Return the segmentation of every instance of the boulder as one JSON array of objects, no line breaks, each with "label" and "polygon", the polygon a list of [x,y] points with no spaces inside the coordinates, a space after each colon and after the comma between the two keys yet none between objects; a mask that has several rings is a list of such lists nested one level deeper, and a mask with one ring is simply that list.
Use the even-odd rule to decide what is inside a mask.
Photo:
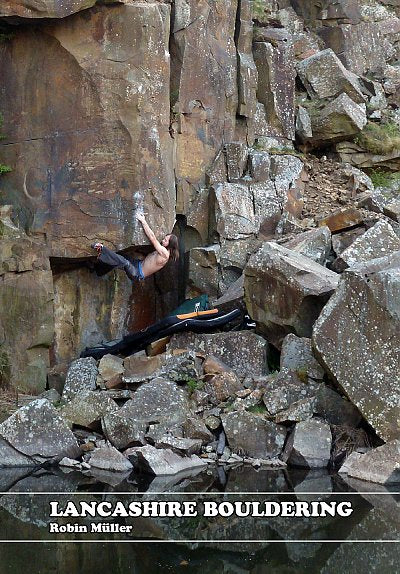
[{"label": "boulder", "polygon": [[299,337],[310,337],[312,330],[312,326],[319,315],[323,307],[337,286],[338,275],[300,254],[277,244],[267,242],[250,258],[245,270],[245,282],[244,286],[246,304],[249,314],[270,342],[279,348],[285,335],[294,331]]},{"label": "boulder", "polygon": [[322,227],[306,231],[297,235],[292,239],[284,243],[284,246],[289,249],[297,252],[313,260],[321,265],[325,265],[326,262],[331,249],[331,238],[332,240],[330,229],[326,226],[322,226]]},{"label": "boulder", "polygon": [[363,221],[363,217],[361,211],[352,206],[339,209],[325,216],[316,219],[319,227],[326,226],[330,229],[331,232],[335,232],[343,230],[359,224]]},{"label": "boulder", "polygon": [[235,453],[254,458],[267,459],[279,456],[283,447],[286,435],[286,430],[261,416],[244,411],[225,414],[221,416],[223,426],[230,449]]},{"label": "boulder", "polygon": [[64,420],[71,425],[76,425],[87,428],[97,428],[102,417],[109,413],[116,412],[119,408],[115,401],[108,397],[106,393],[102,392],[85,391],[78,394],[65,405],[61,408],[60,413]]},{"label": "boulder", "polygon": [[115,447],[120,450],[133,446],[145,445],[145,435],[147,427],[146,423],[142,421],[136,421],[134,418],[127,416],[120,412],[111,412],[105,414],[102,418],[101,423],[102,429],[107,440]]},{"label": "boulder", "polygon": [[331,431],[328,424],[316,419],[299,422],[290,436],[285,447],[284,458],[290,466],[310,468],[322,468],[327,467],[329,463],[332,439]]},{"label": "boulder", "polygon": [[313,415],[315,408],[315,398],[306,398],[293,403],[285,410],[279,412],[275,417],[275,422],[278,424],[283,424],[303,421],[311,419]]},{"label": "boulder", "polygon": [[347,469],[348,475],[354,478],[386,485],[400,483],[400,441],[397,439],[389,442],[368,452],[350,463]]},{"label": "boulder", "polygon": [[347,94],[354,102],[359,103],[365,102],[357,76],[347,70],[332,49],[328,48],[310,56],[297,64],[297,72],[308,93],[311,98],[329,98],[336,97],[343,93]]},{"label": "boulder", "polygon": [[68,370],[62,395],[62,399],[66,401],[70,400],[83,391],[90,391],[96,389],[96,382],[98,374],[98,370],[96,362],[92,357],[84,358],[78,359],[72,362]]},{"label": "boulder", "polygon": [[99,376],[104,383],[112,379],[118,375],[122,375],[124,372],[124,360],[121,358],[108,354],[101,358],[98,367]]},{"label": "boulder", "polygon": [[219,403],[235,395],[235,393],[243,388],[238,376],[233,372],[226,372],[217,374],[207,377],[207,381],[204,387],[205,392],[209,394],[210,398],[210,402],[217,405]]},{"label": "boulder", "polygon": [[309,141],[312,146],[317,147],[323,145],[328,145],[345,140],[361,131],[367,123],[366,109],[364,105],[359,105],[352,100],[347,94],[343,93],[334,100],[326,105],[319,111],[312,113],[311,119],[313,138]]},{"label": "boulder", "polygon": [[189,408],[189,403],[187,393],[173,382],[161,378],[157,378],[143,385],[133,394],[133,398],[124,405],[120,410],[120,414],[141,421],[161,421],[178,422],[184,420],[188,414]]},{"label": "boulder", "polygon": [[400,250],[400,239],[394,231],[392,226],[386,220],[379,220],[376,224],[359,237],[346,249],[341,253],[332,266],[335,271],[340,272],[346,268],[358,263],[366,262],[372,259],[380,258]]},{"label": "boulder", "polygon": [[188,457],[184,457],[180,456],[169,449],[158,449],[149,445],[136,448],[133,455],[136,460],[136,466],[145,472],[155,475],[173,475],[183,471],[199,468],[208,466],[202,459],[195,455]]},{"label": "boulder", "polygon": [[172,337],[169,345],[169,349],[187,349],[206,356],[212,355],[219,358],[239,375],[261,375],[266,373],[268,369],[266,360],[267,348],[267,343],[263,338],[249,331],[234,331],[211,334],[201,334],[187,333],[177,334]]},{"label": "boulder", "polygon": [[124,363],[125,372],[124,375],[124,382],[129,383],[137,383],[149,379],[155,378],[166,361],[166,354],[162,353],[154,356],[148,357],[145,351],[141,351],[125,358]]},{"label": "boulder", "polygon": [[306,108],[299,105],[296,117],[296,122],[295,126],[296,132],[296,136],[302,141],[306,140],[311,139],[313,135],[312,131],[311,120],[310,116]]},{"label": "boulder", "polygon": [[361,421],[361,415],[358,409],[353,404],[326,385],[321,385],[318,389],[315,395],[315,404],[314,413],[321,417],[331,425],[336,425],[352,427],[357,427]]},{"label": "boulder", "polygon": [[89,459],[89,463],[91,467],[107,471],[116,472],[126,472],[133,469],[133,467],[129,460],[115,448],[111,446],[104,446],[93,451]]},{"label": "boulder", "polygon": [[341,161],[348,163],[361,169],[370,168],[378,169],[381,168],[385,168],[397,172],[400,168],[400,149],[395,148],[392,152],[385,154],[377,154],[367,151],[359,145],[350,141],[346,141],[340,142],[336,145],[336,150],[339,155]]},{"label": "boulder", "polygon": [[319,360],[367,421],[385,441],[400,437],[400,397],[399,393],[400,377],[398,366],[400,362],[400,316],[398,295],[400,288],[400,254],[397,253],[348,268],[342,275],[336,292],[324,308],[314,327],[313,336],[313,345]]},{"label": "boulder", "polygon": [[47,399],[36,399],[20,409],[0,425],[0,450],[1,454],[0,465],[5,467],[10,466],[35,466],[41,462],[61,460],[65,456],[75,459],[80,453],[79,447],[73,434],[57,411]]},{"label": "boulder", "polygon": [[302,380],[297,373],[283,368],[276,376],[270,376],[265,386],[265,392],[263,397],[263,401],[270,415],[275,415],[282,410],[286,410],[294,403],[304,399],[314,397],[317,388],[315,384],[307,384],[307,380]]},{"label": "boulder", "polygon": [[360,459],[365,455],[358,452],[354,451],[350,453],[350,454],[345,460],[341,466],[338,472],[339,474],[343,474],[347,475],[353,464],[354,464],[360,460]]},{"label": "boulder", "polygon": [[202,420],[197,417],[193,415],[186,418],[182,425],[182,429],[184,438],[195,439],[201,440],[203,444],[207,444],[214,440],[214,435],[210,431]]},{"label": "boulder", "polygon": [[221,183],[216,185],[212,189],[211,204],[213,208],[212,224],[219,235],[227,239],[239,239],[257,233],[258,229],[257,222],[255,216],[253,198],[248,185],[236,183]]},{"label": "boulder", "polygon": [[324,371],[323,369],[314,356],[311,343],[311,339],[307,338],[300,338],[293,334],[290,334],[285,337],[282,344],[280,360],[280,370],[287,369],[297,372],[299,376],[305,377],[304,376],[319,380],[324,378]]},{"label": "boulder", "polygon": [[169,435],[165,435],[155,442],[155,446],[158,448],[164,448],[169,449],[178,454],[182,455],[189,456],[193,454],[199,454],[201,450],[202,445],[202,441],[199,439],[179,438]]}]

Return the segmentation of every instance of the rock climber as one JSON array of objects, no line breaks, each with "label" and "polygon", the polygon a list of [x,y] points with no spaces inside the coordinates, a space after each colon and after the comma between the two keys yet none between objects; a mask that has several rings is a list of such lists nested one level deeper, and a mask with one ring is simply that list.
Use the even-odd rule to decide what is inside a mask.
[{"label": "rock climber", "polygon": [[90,246],[98,251],[98,261],[108,265],[114,269],[116,268],[123,269],[127,275],[132,280],[143,280],[153,274],[160,270],[167,264],[169,260],[176,261],[179,257],[179,242],[177,236],[173,234],[168,234],[159,242],[154,233],[148,224],[143,214],[139,214],[135,217],[141,222],[144,232],[152,244],[155,250],[146,256],[144,260],[134,259],[130,260],[118,254],[99,242],[94,243]]}]

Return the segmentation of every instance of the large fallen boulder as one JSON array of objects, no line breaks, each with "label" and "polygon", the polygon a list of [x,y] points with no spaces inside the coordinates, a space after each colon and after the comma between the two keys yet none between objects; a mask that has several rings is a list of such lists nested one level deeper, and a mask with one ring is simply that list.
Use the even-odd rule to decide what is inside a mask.
[{"label": "large fallen boulder", "polygon": [[284,457],[291,466],[311,468],[322,468],[328,466],[330,455],[332,439],[331,431],[329,425],[322,421],[315,419],[299,422],[288,439],[285,449]]},{"label": "large fallen boulder", "polygon": [[286,430],[285,428],[267,420],[262,416],[261,416],[244,411],[240,412],[233,412],[221,416],[223,426],[229,446],[233,452],[237,454],[246,455],[250,457],[263,459],[274,458],[281,454],[286,435]]},{"label": "large fallen boulder", "polygon": [[400,250],[400,239],[394,231],[392,226],[386,220],[379,220],[376,224],[355,240],[348,248],[343,251],[333,264],[333,269],[338,272],[342,271],[346,268],[358,263],[362,263],[374,259],[383,257],[389,254]]},{"label": "large fallen boulder", "polygon": [[397,439],[387,443],[360,456],[349,465],[347,471],[349,476],[363,480],[383,484],[389,484],[400,483],[400,441]]},{"label": "large fallen boulder", "polygon": [[64,400],[71,400],[74,396],[83,391],[92,390],[96,390],[96,382],[98,374],[98,370],[96,362],[92,357],[87,358],[81,358],[72,362],[70,367],[68,370],[66,378],[62,398]]},{"label": "large fallen boulder", "polygon": [[277,244],[267,242],[250,258],[245,270],[245,298],[248,312],[259,328],[275,346],[280,347],[283,338],[289,333],[294,331],[299,337],[310,337],[313,325],[330,296],[336,288],[338,280],[338,275],[300,254]]},{"label": "large fallen boulder", "polygon": [[366,108],[354,102],[347,94],[343,93],[334,100],[330,102],[319,111],[311,114],[312,138],[309,143],[315,147],[345,140],[361,131],[367,123]]},{"label": "large fallen boulder", "polygon": [[284,338],[282,346],[280,360],[280,369],[289,369],[293,371],[296,371],[299,376],[305,376],[318,380],[324,378],[324,370],[315,358],[312,350],[311,339],[307,338],[300,338],[293,334],[289,334]]},{"label": "large fallen boulder", "polygon": [[294,403],[304,399],[314,397],[319,384],[307,384],[307,373],[304,382],[296,372],[288,370],[284,368],[275,376],[270,376],[265,386],[265,392],[263,397],[263,401],[267,410],[270,415],[275,415],[281,411],[286,410]]},{"label": "large fallen boulder", "polygon": [[145,446],[132,449],[132,459],[135,460],[135,466],[144,471],[156,475],[173,475],[183,471],[200,468],[208,465],[196,455],[192,455],[188,457],[183,457],[168,449],[158,449],[150,445]]},{"label": "large fallen boulder", "polygon": [[107,413],[102,419],[101,424],[105,436],[110,442],[114,446],[118,449],[123,449],[134,446],[144,445],[145,441],[144,437],[146,432],[147,424],[142,421],[136,421],[134,418],[127,416],[120,412]]},{"label": "large fallen boulder", "polygon": [[104,446],[93,451],[89,459],[89,464],[95,468],[113,472],[125,472],[133,469],[133,466],[129,460],[115,448],[112,446]]},{"label": "large fallen boulder", "polygon": [[0,425],[0,466],[4,467],[19,466],[33,466],[46,461],[59,461],[65,456],[72,458],[79,456],[80,452],[76,439],[66,423],[47,399],[37,399],[21,408]]},{"label": "large fallen boulder", "polygon": [[173,382],[158,378],[141,386],[134,394],[132,399],[127,402],[119,411],[121,415],[127,416],[135,419],[149,422],[162,421],[168,421],[172,424],[184,420],[189,412],[189,402],[187,393]]},{"label": "large fallen boulder", "polygon": [[93,391],[86,391],[78,394],[60,410],[60,414],[67,423],[71,425],[77,425],[81,427],[92,428],[97,428],[102,417],[109,413],[115,412],[119,410],[117,403],[109,397],[106,393]]},{"label": "large fallen boulder", "polygon": [[314,327],[313,334],[313,345],[319,359],[353,404],[357,406],[367,421],[384,440],[389,440],[400,436],[400,299],[400,252],[349,268],[342,275],[337,290],[323,310]]},{"label": "large fallen boulder", "polygon": [[360,103],[365,102],[357,76],[347,70],[331,48],[329,48],[312,55],[300,62],[297,66],[297,70],[300,78],[307,90],[311,98],[328,98],[335,97],[344,92],[355,102]]},{"label": "large fallen boulder", "polygon": [[210,334],[181,333],[173,336],[168,347],[170,349],[189,349],[205,356],[212,355],[219,358],[239,375],[245,375],[247,374],[256,376],[265,374],[268,370],[266,358],[267,350],[267,342],[261,337],[249,331],[238,331],[234,332],[230,332]]},{"label": "large fallen boulder", "polygon": [[318,228],[309,230],[299,234],[285,243],[284,246],[289,249],[298,252],[303,255],[310,258],[319,264],[324,265],[331,250],[331,234],[330,230],[326,225]]}]

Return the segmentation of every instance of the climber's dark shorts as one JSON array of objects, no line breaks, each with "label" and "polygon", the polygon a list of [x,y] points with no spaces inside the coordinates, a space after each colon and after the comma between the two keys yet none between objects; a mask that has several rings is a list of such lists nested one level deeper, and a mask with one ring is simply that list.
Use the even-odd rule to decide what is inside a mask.
[{"label": "climber's dark shorts", "polygon": [[113,269],[123,269],[127,275],[131,280],[141,280],[145,279],[142,268],[142,263],[140,260],[136,259],[129,260],[113,251],[105,246],[103,246],[101,253],[98,258],[99,261],[108,265]]}]

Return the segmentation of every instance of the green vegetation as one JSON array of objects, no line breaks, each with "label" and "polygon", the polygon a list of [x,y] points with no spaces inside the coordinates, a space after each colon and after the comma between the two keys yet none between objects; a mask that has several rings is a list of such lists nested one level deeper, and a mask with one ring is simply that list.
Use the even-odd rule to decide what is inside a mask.
[{"label": "green vegetation", "polygon": [[265,14],[265,0],[252,0],[252,16],[255,18],[262,18]]},{"label": "green vegetation", "polygon": [[258,404],[248,407],[246,410],[251,413],[256,414],[264,415],[265,414],[268,412],[264,404]]},{"label": "green vegetation", "polygon": [[371,180],[375,187],[390,187],[394,184],[399,183],[400,185],[400,172],[391,172],[380,169],[373,169],[375,170],[370,170],[368,174]]},{"label": "green vegetation", "polygon": [[400,149],[400,130],[397,124],[389,121],[387,122],[376,123],[369,121],[363,130],[354,138],[354,142],[362,148],[369,152],[374,154],[385,155],[389,154],[394,151]]},{"label": "green vegetation", "polygon": [[186,380],[186,385],[190,396],[195,390],[200,390],[204,387],[204,383],[203,381],[199,381],[195,379],[191,378],[190,378]]}]

